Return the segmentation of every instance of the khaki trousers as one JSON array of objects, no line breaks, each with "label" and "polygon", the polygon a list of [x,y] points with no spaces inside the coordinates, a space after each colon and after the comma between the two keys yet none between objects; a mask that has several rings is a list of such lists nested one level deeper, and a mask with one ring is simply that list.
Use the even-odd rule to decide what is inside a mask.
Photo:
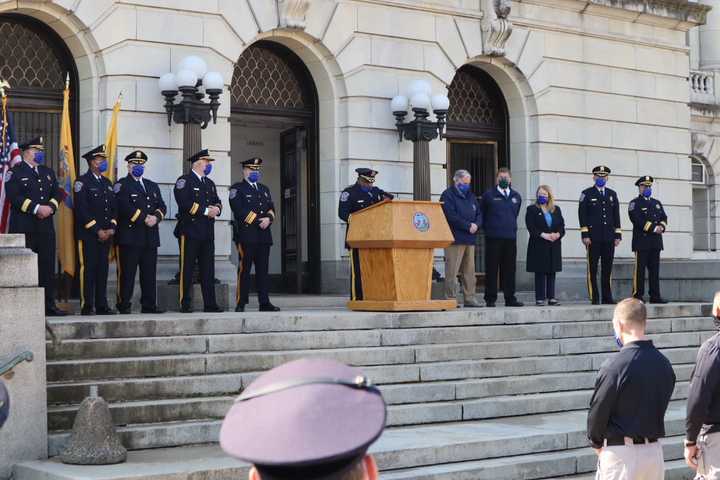
[{"label": "khaki trousers", "polygon": [[635,445],[631,443],[620,446],[608,446],[603,448],[599,458],[596,476],[596,480],[664,480],[664,461],[662,447],[660,442]]},{"label": "khaki trousers", "polygon": [[698,467],[696,479],[711,480],[720,480],[720,432],[700,436],[698,440],[698,445],[700,452],[698,463]]},{"label": "khaki trousers", "polygon": [[474,245],[451,245],[445,249],[445,295],[447,299],[455,299],[457,296],[457,276],[460,272],[462,280],[464,299],[464,303],[476,303],[476,281]]}]

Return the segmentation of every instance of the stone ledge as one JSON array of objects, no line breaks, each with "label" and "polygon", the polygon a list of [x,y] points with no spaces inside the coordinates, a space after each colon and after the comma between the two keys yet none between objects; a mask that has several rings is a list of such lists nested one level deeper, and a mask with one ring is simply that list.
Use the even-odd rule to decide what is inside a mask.
[{"label": "stone ledge", "polygon": [[591,4],[609,8],[618,8],[634,12],[660,17],[670,18],[678,21],[691,23],[699,25],[706,22],[707,15],[712,7],[693,1],[683,0],[585,0],[587,4]]},{"label": "stone ledge", "polygon": [[34,287],[38,285],[38,274],[36,254],[23,246],[21,247],[0,247],[0,265],[2,265],[2,269],[0,269],[0,287],[14,288],[27,287]]}]

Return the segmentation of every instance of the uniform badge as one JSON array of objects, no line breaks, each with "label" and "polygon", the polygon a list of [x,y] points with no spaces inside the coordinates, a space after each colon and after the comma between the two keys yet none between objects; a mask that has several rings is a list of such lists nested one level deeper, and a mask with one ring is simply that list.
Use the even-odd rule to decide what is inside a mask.
[{"label": "uniform badge", "polygon": [[118,183],[115,184],[113,188],[114,193],[116,193],[116,194],[120,192],[122,184],[118,182]]},{"label": "uniform badge", "polygon": [[4,181],[7,182],[9,182],[11,180],[12,176],[12,171],[7,171],[5,175]]},{"label": "uniform badge", "polygon": [[581,193],[581,195],[579,201],[579,202],[583,202],[585,198],[585,193]]},{"label": "uniform badge", "polygon": [[186,180],[182,178],[181,178],[177,180],[175,187],[179,190],[184,188],[186,183]]},{"label": "uniform badge", "polygon": [[511,200],[512,203],[517,204],[518,202],[517,198],[516,197],[512,197]]},{"label": "uniform badge", "polygon": [[269,196],[268,192],[265,192],[265,196],[268,197],[269,197]]},{"label": "uniform badge", "polygon": [[610,196],[609,199],[611,203],[614,201],[614,197],[612,196]]},{"label": "uniform badge", "polygon": [[108,190],[109,191],[113,191],[113,187],[110,185],[109,184],[107,188]]},{"label": "uniform badge", "polygon": [[237,193],[236,189],[232,188],[229,191],[229,199],[231,200],[235,198]]},{"label": "uniform badge", "polygon": [[635,202],[633,201],[632,203],[631,201],[628,207],[629,211],[633,211],[635,207]]},{"label": "uniform badge", "polygon": [[83,183],[80,181],[76,181],[75,185],[74,186],[74,191],[77,193],[81,191],[83,186]]},{"label": "uniform badge", "polygon": [[50,181],[52,181],[52,179],[50,175],[47,175],[47,179]]},{"label": "uniform badge", "polygon": [[340,201],[343,202],[347,201],[349,197],[349,192],[345,191],[343,191],[340,198]]},{"label": "uniform badge", "polygon": [[659,203],[657,204],[656,205],[656,209],[659,209],[657,210],[661,209],[661,207]]}]

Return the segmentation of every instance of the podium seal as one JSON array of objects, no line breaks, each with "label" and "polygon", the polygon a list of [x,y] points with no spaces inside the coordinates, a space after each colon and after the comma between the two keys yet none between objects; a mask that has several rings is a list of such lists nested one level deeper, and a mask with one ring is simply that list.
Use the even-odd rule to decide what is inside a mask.
[{"label": "podium seal", "polygon": [[421,232],[427,232],[430,227],[430,222],[428,216],[422,212],[416,212],[413,217],[413,224],[416,229]]}]

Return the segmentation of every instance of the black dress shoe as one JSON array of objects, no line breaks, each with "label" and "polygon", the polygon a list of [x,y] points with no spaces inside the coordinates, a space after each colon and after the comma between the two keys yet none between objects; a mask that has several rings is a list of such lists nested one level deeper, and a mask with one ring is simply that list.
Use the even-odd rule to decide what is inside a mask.
[{"label": "black dress shoe", "polygon": [[235,308],[235,312],[244,312],[245,310],[245,305],[243,304],[237,304]]},{"label": "black dress shoe", "polygon": [[602,301],[602,304],[607,305],[615,305],[617,302],[613,299],[606,299]]},{"label": "black dress shoe", "polygon": [[94,314],[94,312],[92,308],[83,308],[81,311],[81,315],[84,316],[93,316]]},{"label": "black dress shoe", "polygon": [[525,304],[516,300],[518,299],[512,299],[510,300],[505,302],[505,306],[508,307],[523,307],[524,305]]},{"label": "black dress shoe", "polygon": [[598,300],[592,300],[591,303],[593,305],[600,305],[600,301]]},{"label": "black dress shoe", "polygon": [[488,308],[492,308],[496,307],[496,302],[494,301],[486,301],[486,307]]},{"label": "black dress shoe", "polygon": [[222,312],[224,311],[221,307],[217,305],[212,305],[214,306],[208,306],[203,309],[204,312]]},{"label": "black dress shoe", "polygon": [[101,308],[97,308],[96,310],[96,314],[99,315],[115,315],[117,312],[113,310],[108,307],[103,307]]},{"label": "black dress shoe", "polygon": [[549,300],[548,301],[548,305],[551,306],[557,306],[561,304],[555,299],[551,299]]},{"label": "black dress shoe", "polygon": [[268,304],[263,304],[259,306],[259,311],[271,312],[275,312],[280,311],[280,308],[270,303],[266,303]]},{"label": "black dress shoe", "polygon": [[193,310],[192,306],[188,305],[182,305],[180,311],[182,313],[193,313],[194,310]]},{"label": "black dress shoe", "polygon": [[68,314],[66,312],[59,309],[55,306],[51,306],[46,308],[45,315],[51,317],[60,317],[65,316]]},{"label": "black dress shoe", "polygon": [[165,313],[165,310],[163,310],[155,306],[155,307],[148,308],[142,307],[141,309],[141,313],[154,314],[160,314]]},{"label": "black dress shoe", "polygon": [[131,314],[131,307],[127,306],[122,306],[118,305],[117,307],[116,305],[117,311],[118,313],[124,315]]},{"label": "black dress shoe", "polygon": [[651,298],[649,303],[652,304],[665,304],[669,303],[668,301],[660,297],[661,298]]}]

